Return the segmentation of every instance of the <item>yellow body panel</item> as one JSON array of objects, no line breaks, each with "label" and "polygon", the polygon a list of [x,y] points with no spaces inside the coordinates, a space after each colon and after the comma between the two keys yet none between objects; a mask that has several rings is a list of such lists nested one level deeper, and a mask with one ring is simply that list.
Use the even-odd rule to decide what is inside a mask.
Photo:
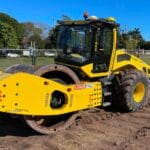
[{"label": "yellow body panel", "polygon": [[88,77],[92,78],[97,77],[109,76],[111,73],[113,68],[116,52],[116,47],[117,33],[116,28],[114,28],[113,31],[113,42],[112,49],[112,53],[110,61],[109,69],[108,72],[93,73],[92,71],[93,69],[93,63],[86,65],[81,67],[81,70],[88,75]]},{"label": "yellow body panel", "polygon": [[[133,55],[126,52],[124,51],[126,50],[116,50],[117,33],[117,31],[114,27],[113,32],[113,41],[112,52],[110,62],[109,68],[107,72],[103,72],[95,73],[92,72],[93,68],[93,63],[83,66],[81,68],[82,71],[91,78],[100,77],[108,76],[112,73],[117,74],[119,73],[119,71],[127,69],[134,68],[138,70],[144,71],[143,69],[145,68],[145,72],[150,78],[150,66],[143,61],[139,58]],[[122,56],[125,55],[129,55],[127,56],[131,58],[130,59],[126,59],[118,60],[118,57],[122,55]]]},{"label": "yellow body panel", "polygon": [[[149,78],[150,76],[150,66],[143,61],[137,57],[133,55],[129,54],[123,50],[115,50],[115,51],[112,56],[111,59],[109,68],[108,72],[93,73],[92,71],[93,69],[93,63],[86,65],[81,67],[81,70],[91,78],[98,77],[108,76],[112,73],[116,74],[120,72],[118,71],[126,70],[124,69],[129,69],[133,68],[141,71],[144,71],[143,68],[145,68],[145,73],[146,73]],[[118,56],[120,56],[121,55],[128,55],[130,58],[130,60],[126,60],[118,61]]]},{"label": "yellow body panel", "polygon": [[95,73],[92,72],[93,68],[93,63],[91,64],[86,65],[82,67],[81,66],[81,70],[88,75],[88,77],[92,78],[97,77],[108,76],[109,74],[109,72]]},{"label": "yellow body panel", "polygon": [[[115,72],[120,70],[120,71],[126,68],[127,69],[134,68],[141,71],[144,71],[143,68],[144,70],[144,67],[146,72],[144,73],[148,74],[146,75],[150,77],[150,66],[143,61],[139,58],[131,54],[129,54],[123,50],[116,50],[116,53],[113,67],[112,71]],[[127,55],[131,58],[128,60],[126,60],[118,61],[118,56],[121,55]]]},{"label": "yellow body panel", "polygon": [[[80,84],[72,85],[63,85],[53,81],[44,78],[29,74],[23,73],[15,73],[17,74],[12,74],[1,80],[0,81],[0,111],[3,112],[18,114],[27,115],[41,115],[45,116],[50,115],[57,115],[89,108],[99,106],[102,104],[102,90],[101,83],[99,82],[88,82]],[[54,91],[58,91],[62,92],[65,96],[66,100],[66,102],[63,106],[63,107],[57,109],[51,108],[50,104],[51,100],[51,96]]]}]

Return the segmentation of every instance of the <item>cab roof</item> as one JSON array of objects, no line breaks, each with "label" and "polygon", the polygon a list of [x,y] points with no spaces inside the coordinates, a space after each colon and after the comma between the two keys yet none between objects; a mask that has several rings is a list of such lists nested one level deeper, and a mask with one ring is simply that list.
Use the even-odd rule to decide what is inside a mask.
[{"label": "cab roof", "polygon": [[64,21],[60,20],[56,21],[59,23],[57,24],[69,26],[80,25],[87,25],[94,24],[92,25],[96,24],[94,25],[98,24],[96,25],[102,25],[102,24],[107,26],[118,27],[119,27],[119,24],[114,21],[110,21],[106,19],[96,19],[94,20],[89,19],[85,20],[68,20]]}]

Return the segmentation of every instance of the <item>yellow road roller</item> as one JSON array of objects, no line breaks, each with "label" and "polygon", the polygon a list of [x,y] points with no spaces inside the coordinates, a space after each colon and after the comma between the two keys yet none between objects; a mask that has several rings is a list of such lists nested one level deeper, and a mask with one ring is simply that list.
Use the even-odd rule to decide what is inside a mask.
[{"label": "yellow road roller", "polygon": [[111,106],[121,111],[127,112],[136,111],[148,105],[149,89],[150,66],[137,57],[128,53],[122,49],[117,49],[117,33],[119,25],[113,17],[102,19],[94,16],[83,20],[59,21],[56,28],[57,42],[57,55],[55,58],[55,63],[53,64],[37,67],[26,65],[17,65],[9,67],[6,71],[0,73],[0,112],[22,117],[29,126],[36,131],[43,134],[50,134],[55,132],[64,130],[72,124],[80,114],[80,112],[89,109],[96,107],[99,108]]}]

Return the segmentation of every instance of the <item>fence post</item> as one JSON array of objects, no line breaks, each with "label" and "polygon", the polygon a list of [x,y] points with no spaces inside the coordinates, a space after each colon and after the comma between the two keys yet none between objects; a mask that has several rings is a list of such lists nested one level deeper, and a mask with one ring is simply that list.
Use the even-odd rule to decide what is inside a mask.
[{"label": "fence post", "polygon": [[36,49],[32,47],[31,46],[31,51],[32,61],[32,65],[34,65],[35,67],[36,63]]}]

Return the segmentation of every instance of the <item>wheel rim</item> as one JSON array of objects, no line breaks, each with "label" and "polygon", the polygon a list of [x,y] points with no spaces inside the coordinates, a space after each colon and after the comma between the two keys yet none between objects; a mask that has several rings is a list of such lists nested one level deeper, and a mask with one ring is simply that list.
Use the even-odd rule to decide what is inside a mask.
[{"label": "wheel rim", "polygon": [[145,87],[143,83],[141,81],[139,84],[138,82],[134,90],[133,97],[133,98],[136,103],[140,103],[143,99],[145,94]]}]

